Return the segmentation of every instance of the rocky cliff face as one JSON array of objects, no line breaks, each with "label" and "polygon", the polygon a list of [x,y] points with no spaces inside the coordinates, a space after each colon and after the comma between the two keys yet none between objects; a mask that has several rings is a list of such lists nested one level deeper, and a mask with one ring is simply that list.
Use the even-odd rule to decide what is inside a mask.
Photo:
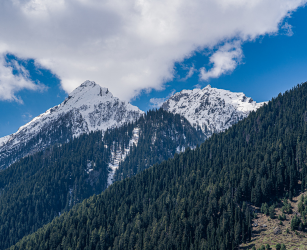
[{"label": "rocky cliff face", "polygon": [[85,133],[100,130],[105,131],[106,129],[120,126],[125,123],[139,118],[144,112],[127,102],[121,101],[110,93],[107,88],[103,88],[91,81],[86,81],[73,91],[66,99],[63,103],[48,110],[44,113],[36,117],[31,121],[25,125],[19,128],[17,132],[11,135],[0,138],[0,169],[4,169],[17,160],[25,156],[39,151],[53,144],[60,143],[64,143],[73,138]]},{"label": "rocky cliff face", "polygon": [[251,111],[255,111],[265,103],[257,103],[243,93],[236,93],[221,89],[213,88],[209,85],[202,89],[184,90],[175,94],[162,104],[162,108],[173,113],[182,115],[195,127],[199,126],[207,137],[211,136],[214,133],[223,131],[247,116]]}]

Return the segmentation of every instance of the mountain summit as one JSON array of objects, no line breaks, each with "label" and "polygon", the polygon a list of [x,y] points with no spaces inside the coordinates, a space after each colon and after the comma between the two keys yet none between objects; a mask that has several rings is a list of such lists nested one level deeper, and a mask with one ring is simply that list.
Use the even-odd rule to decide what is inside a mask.
[{"label": "mountain summit", "polygon": [[247,116],[251,111],[255,111],[265,103],[256,103],[252,98],[248,97],[243,93],[237,93],[221,89],[213,88],[209,85],[202,89],[184,90],[175,94],[162,104],[162,108],[170,112],[182,115],[194,126],[200,126],[207,137],[212,135],[214,133],[223,131]]},{"label": "mountain summit", "polygon": [[20,127],[18,131],[11,135],[0,138],[0,169],[6,168],[15,161],[20,158],[43,149],[53,144],[66,142],[72,138],[77,137],[81,134],[99,130],[105,131],[109,128],[117,127],[127,122],[135,120],[145,113],[129,103],[120,100],[109,92],[107,88],[103,88],[92,81],[86,81],[77,88],[60,104],[48,110],[44,113],[36,117],[24,126]]}]

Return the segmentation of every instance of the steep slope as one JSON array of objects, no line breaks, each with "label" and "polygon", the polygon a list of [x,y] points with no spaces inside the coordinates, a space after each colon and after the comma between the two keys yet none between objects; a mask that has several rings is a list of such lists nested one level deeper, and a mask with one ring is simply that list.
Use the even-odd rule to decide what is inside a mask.
[{"label": "steep slope", "polygon": [[[183,117],[177,114],[176,115],[160,109],[155,111],[149,111],[142,117],[133,124],[133,138],[126,147],[117,146],[117,157],[111,166],[114,170],[114,180],[117,181],[121,180],[127,177],[131,177],[155,164],[173,157],[177,153],[183,152],[187,148],[194,148],[205,140],[205,138],[201,130],[197,130],[191,126],[189,122]],[[116,140],[116,135],[113,136]],[[121,128],[124,130],[125,126]]]},{"label": "steep slope", "polygon": [[[306,249],[307,243],[306,221],[307,217],[307,193],[306,191],[298,196],[291,199],[283,199],[271,204],[267,205],[267,211],[265,211],[263,203],[262,209],[257,208],[258,212],[254,214],[252,235],[252,241],[241,245],[239,249],[253,249],[254,246],[257,250],[262,248],[260,247],[269,245],[271,249],[275,249],[276,244],[284,244],[288,250]],[[306,222],[300,225],[301,220]],[[294,221],[298,221],[298,223],[294,223]]]},{"label": "steep slope", "polygon": [[0,249],[5,249],[18,241],[24,236],[35,231],[62,213],[70,210],[72,206],[95,194],[99,194],[113,182],[114,171],[121,178],[130,176],[174,155],[177,148],[193,147],[197,141],[201,142],[201,131],[196,131],[185,118],[172,114],[161,109],[157,111],[150,111],[136,121],[125,124],[117,128],[109,129],[105,132],[100,131],[85,133],[67,143],[57,145],[17,161],[8,168],[0,172]]},{"label": "steep slope", "polygon": [[212,250],[235,249],[240,243],[251,240],[251,223],[250,204],[258,206],[265,202],[272,202],[283,196],[291,197],[306,189],[307,177],[307,118],[307,82],[277,97],[223,133],[215,134],[194,150],[189,150],[142,172],[133,177],[115,183],[100,195],[92,197],[35,233],[23,239],[11,249],[122,249],[208,249]]},{"label": "steep slope", "polygon": [[211,136],[214,133],[224,131],[231,126],[246,117],[251,111],[255,111],[265,103],[257,103],[243,93],[236,93],[221,89],[213,88],[208,84],[204,89],[183,90],[175,94],[162,104],[162,108],[170,112],[182,115],[194,126],[200,126],[207,137]]},{"label": "steep slope", "polygon": [[24,158],[13,164],[8,168],[0,172],[0,249],[5,249],[16,242],[24,236],[35,231],[62,213],[68,210],[78,203],[94,194],[99,194],[107,187],[108,169],[108,163],[110,159],[110,152],[104,146],[102,139],[102,135],[99,130],[98,132],[82,135],[66,144],[54,146],[46,150]]},{"label": "steep slope", "polygon": [[124,102],[113,96],[106,88],[102,88],[94,82],[86,81],[73,91],[66,99],[63,103],[48,110],[20,128],[15,134],[0,138],[0,169],[4,169],[17,160],[25,156],[36,152],[56,143],[64,143],[81,134],[99,130],[104,131],[108,128],[116,127],[128,122],[135,120],[145,113],[129,103]]}]

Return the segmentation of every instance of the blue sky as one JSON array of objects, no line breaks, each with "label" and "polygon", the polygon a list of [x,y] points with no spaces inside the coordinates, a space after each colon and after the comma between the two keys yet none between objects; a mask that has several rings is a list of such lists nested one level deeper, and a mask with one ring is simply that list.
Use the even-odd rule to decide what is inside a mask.
[{"label": "blue sky", "polygon": [[179,80],[186,76],[187,70],[182,70],[182,65],[195,65],[195,68],[200,68],[204,65],[211,67],[207,56],[201,52],[197,53],[192,57],[177,65],[175,69],[178,73],[178,78],[166,84],[167,87],[162,91],[152,91],[148,94],[144,93],[135,99],[132,103],[144,110],[148,109],[150,106],[149,98],[164,98],[170,94],[174,89],[177,93],[183,89],[193,89],[195,85],[200,85],[202,89],[209,83],[212,87],[226,89],[236,92],[244,92],[246,96],[251,97],[258,102],[267,101],[293,87],[299,84],[307,81],[307,24],[306,20],[307,12],[307,7],[298,9],[290,18],[284,20],[292,26],[293,35],[289,36],[286,31],[281,30],[277,35],[267,35],[260,37],[254,41],[244,43],[242,49],[244,53],[244,57],[241,64],[231,73],[223,75],[218,78],[207,81],[199,81],[199,72],[197,72],[190,78],[185,81]]},{"label": "blue sky", "polygon": [[[278,24],[279,32],[269,32],[252,39],[241,39],[239,48],[233,50],[242,50],[241,58],[235,58],[236,65],[233,69],[205,81],[200,79],[200,70],[203,66],[208,71],[215,66],[208,60],[224,45],[238,40],[237,36],[205,49],[197,49],[180,57],[172,59],[174,63],[172,73],[174,77],[172,80],[163,81],[156,85],[144,85],[144,89],[135,86],[135,96],[129,96],[132,104],[145,111],[153,107],[152,98],[165,98],[175,91],[177,92],[183,89],[192,89],[197,86],[204,87],[209,84],[213,87],[226,89],[236,92],[243,92],[258,102],[267,101],[288,89],[300,83],[307,81],[307,25],[306,21],[307,7],[300,7],[289,17],[285,18]],[[33,59],[19,59],[23,58],[31,58],[18,52],[19,58],[14,53],[5,55],[5,63],[12,68],[12,72],[15,76],[27,74],[27,80],[33,84],[29,87],[14,91],[11,98],[6,100],[0,98],[0,110],[1,114],[0,125],[0,137],[16,132],[18,128],[36,116],[44,112],[48,109],[62,102],[67,96],[68,88],[63,84],[64,78],[60,70],[50,67],[52,70],[47,69],[50,62],[44,64],[42,59],[39,64]],[[89,71],[87,79],[99,82],[95,77],[96,73],[92,76]],[[195,70],[192,76],[185,79],[192,66]],[[162,75],[167,79],[172,79],[165,71]],[[281,28],[286,24],[290,25],[292,29]],[[108,87],[112,89],[112,85],[99,84]],[[111,83],[113,78],[107,78]],[[51,72],[58,72],[58,76]]]}]

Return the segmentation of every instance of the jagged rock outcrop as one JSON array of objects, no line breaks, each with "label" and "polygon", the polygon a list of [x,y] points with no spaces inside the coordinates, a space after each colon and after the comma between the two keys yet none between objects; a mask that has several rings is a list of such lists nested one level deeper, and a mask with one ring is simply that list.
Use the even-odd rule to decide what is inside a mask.
[{"label": "jagged rock outcrop", "polygon": [[248,115],[251,111],[255,111],[265,103],[257,103],[249,97],[246,97],[244,93],[237,93],[221,89],[213,88],[208,84],[204,89],[183,90],[175,94],[162,104],[162,108],[170,112],[182,115],[194,126],[200,126],[207,138],[216,132],[222,132]]}]

